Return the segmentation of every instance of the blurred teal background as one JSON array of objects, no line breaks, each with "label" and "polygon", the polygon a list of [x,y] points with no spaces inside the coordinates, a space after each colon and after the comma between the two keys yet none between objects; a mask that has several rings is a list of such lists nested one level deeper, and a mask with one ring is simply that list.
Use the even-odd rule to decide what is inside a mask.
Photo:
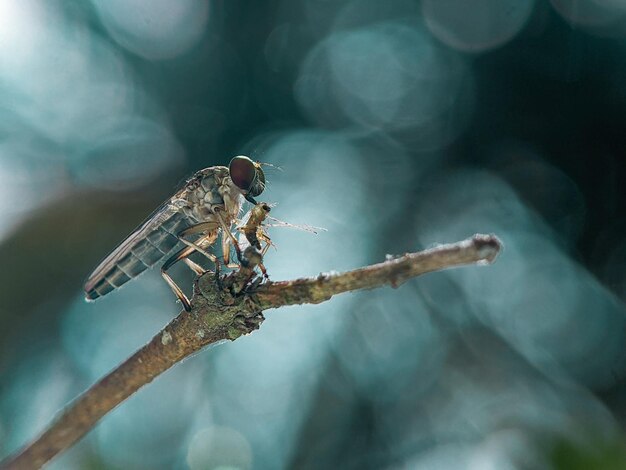
[{"label": "blurred teal background", "polygon": [[[623,302],[626,297],[626,131],[626,4],[621,0],[271,0],[260,2],[237,0],[0,0],[0,457],[10,454],[41,432],[61,407],[151,338],[181,309],[156,269],[93,304],[83,301],[82,283],[95,265],[194,170],[225,163],[240,153],[283,169],[267,171],[269,187],[260,199],[278,204],[272,213],[281,220],[326,227],[318,236],[282,228],[270,232],[278,249],[270,251],[265,263],[273,280],[347,269],[479,233],[497,233],[506,248],[492,267],[470,267],[427,275],[401,287],[344,295],[322,305],[268,310],[262,330],[232,343],[217,345],[179,364],[107,416],[82,442],[47,467],[53,469],[226,469],[332,468],[359,469],[626,469],[626,319]],[[189,293],[192,277],[181,267],[173,274]]]}]

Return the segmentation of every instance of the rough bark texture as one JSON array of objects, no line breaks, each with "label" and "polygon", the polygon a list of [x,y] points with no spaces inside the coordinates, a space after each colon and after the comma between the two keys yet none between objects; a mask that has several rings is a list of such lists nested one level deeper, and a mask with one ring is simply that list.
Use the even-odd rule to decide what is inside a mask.
[{"label": "rough bark texture", "polygon": [[494,235],[476,235],[469,239],[390,259],[381,263],[342,273],[323,273],[316,277],[277,282],[263,282],[254,272],[254,266],[262,260],[248,251],[249,264],[216,283],[213,273],[207,273],[196,280],[191,312],[182,312],[175,318],[147,344],[66,407],[46,431],[19,453],[0,464],[0,469],[37,469],[82,438],[102,417],[141,387],[184,358],[210,344],[225,340],[232,340],[258,329],[264,319],[262,311],[287,305],[324,302],[339,293],[388,285],[397,287],[408,279],[427,272],[474,263],[484,264],[493,262],[501,249],[501,243]]}]

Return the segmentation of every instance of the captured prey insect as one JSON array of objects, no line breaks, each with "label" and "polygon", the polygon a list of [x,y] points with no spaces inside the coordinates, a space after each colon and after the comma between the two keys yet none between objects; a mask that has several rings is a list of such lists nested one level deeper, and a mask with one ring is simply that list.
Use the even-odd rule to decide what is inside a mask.
[{"label": "captured prey insect", "polygon": [[[220,232],[222,232],[222,248],[225,266],[230,264],[230,248],[232,243],[241,263],[241,251],[231,229],[242,207],[244,199],[256,205],[254,198],[262,193],[265,188],[265,176],[260,164],[244,156],[237,156],[232,159],[228,167],[214,166],[198,171],[168,200],[159,207],[110,254],[100,264],[89,277],[84,286],[87,300],[94,300],[114,290],[154,265],[163,258],[181,241],[185,246],[167,259],[161,268],[161,274],[188,312],[191,308],[190,301],[166,271],[177,262],[183,260],[198,276],[206,271],[187,257],[196,251],[214,261],[217,274],[221,266],[218,258],[206,250],[216,242]],[[194,235],[199,237],[194,240],[189,239]]]},{"label": "captured prey insect", "polygon": [[[317,234],[317,231],[326,231],[322,228],[306,225],[296,225],[284,222],[268,215],[272,206],[265,203],[258,203],[242,218],[241,225],[236,228],[241,234],[239,238],[239,246],[241,250],[248,245],[260,250],[262,256],[264,256],[269,248],[273,244],[266,230],[267,227],[285,227],[294,228]],[[259,267],[265,278],[268,278],[267,272],[263,264],[259,263]],[[269,224],[264,223],[268,218],[272,222]],[[262,247],[261,242],[266,244]]]}]

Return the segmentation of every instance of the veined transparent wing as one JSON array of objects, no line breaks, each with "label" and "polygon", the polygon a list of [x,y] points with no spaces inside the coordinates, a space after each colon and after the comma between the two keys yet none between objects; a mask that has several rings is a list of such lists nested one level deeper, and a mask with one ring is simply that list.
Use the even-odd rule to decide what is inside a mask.
[{"label": "veined transparent wing", "polygon": [[270,216],[267,216],[267,220],[271,220],[271,223],[263,224],[264,227],[283,227],[292,228],[304,231],[315,234],[322,231],[328,231],[324,228],[314,226],[306,224],[293,224],[286,222],[280,220]]},{"label": "veined transparent wing", "polygon": [[[259,247],[259,240],[263,240],[268,244],[263,251],[263,254],[270,245],[274,246],[266,230],[271,227],[283,227],[296,229],[315,234],[321,231],[326,231],[326,229],[305,224],[292,224],[275,218],[268,215],[269,209],[263,212],[253,213],[261,205],[268,207],[274,207],[263,203],[261,203],[246,213],[240,221],[237,228],[240,233],[238,239],[239,246],[242,251],[251,244]],[[265,223],[266,219],[272,223]]]},{"label": "veined transparent wing", "polygon": [[192,224],[190,220],[184,215],[174,203],[176,196],[161,205],[113,251],[103,260],[85,282],[84,288],[87,300],[93,300],[108,293],[124,284],[158,262],[178,244],[178,233]]}]

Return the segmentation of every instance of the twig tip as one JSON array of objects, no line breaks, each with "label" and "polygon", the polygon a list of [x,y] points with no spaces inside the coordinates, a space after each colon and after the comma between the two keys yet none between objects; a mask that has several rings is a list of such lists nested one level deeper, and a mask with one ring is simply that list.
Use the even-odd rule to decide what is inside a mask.
[{"label": "twig tip", "polygon": [[503,244],[497,236],[493,234],[475,234],[471,239],[472,244],[474,245],[479,255],[485,262],[490,264],[493,263],[503,248]]}]

